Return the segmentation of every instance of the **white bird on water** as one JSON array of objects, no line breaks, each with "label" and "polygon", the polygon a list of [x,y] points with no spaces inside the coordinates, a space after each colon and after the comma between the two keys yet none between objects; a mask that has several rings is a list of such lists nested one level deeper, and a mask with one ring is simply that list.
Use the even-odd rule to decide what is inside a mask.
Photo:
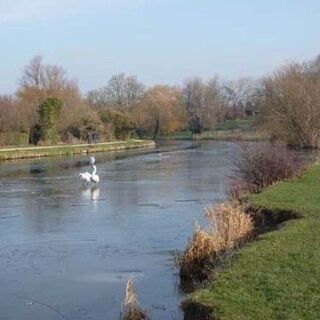
[{"label": "white bird on water", "polygon": [[91,173],[87,172],[81,173],[79,175],[82,180],[85,184],[94,183],[96,184],[99,183],[100,179],[96,172],[97,172],[97,167],[93,164],[95,164],[95,159],[92,155],[90,158],[90,165],[92,166],[93,170],[93,172]]}]

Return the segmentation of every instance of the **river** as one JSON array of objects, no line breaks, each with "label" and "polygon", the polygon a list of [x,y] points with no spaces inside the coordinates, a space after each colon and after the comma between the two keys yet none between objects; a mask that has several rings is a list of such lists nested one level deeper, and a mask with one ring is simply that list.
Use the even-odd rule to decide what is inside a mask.
[{"label": "river", "polygon": [[176,252],[185,248],[187,240],[191,235],[195,221],[203,221],[203,209],[211,204],[224,198],[233,160],[237,157],[238,144],[230,142],[163,142],[156,150],[140,150],[96,154],[98,172],[101,181],[98,188],[82,188],[77,174],[88,169],[86,156],[79,157],[51,158],[0,163],[0,320],[52,320],[56,319],[81,320],[108,320],[118,319],[126,281],[133,278],[142,305],[154,320],[181,320],[183,316],[179,304],[183,296],[180,290],[174,259]]}]

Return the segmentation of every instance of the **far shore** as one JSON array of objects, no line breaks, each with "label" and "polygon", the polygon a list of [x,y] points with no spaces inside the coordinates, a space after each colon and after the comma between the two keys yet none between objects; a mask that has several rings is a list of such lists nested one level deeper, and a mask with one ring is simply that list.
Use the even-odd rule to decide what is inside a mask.
[{"label": "far shore", "polygon": [[68,156],[78,154],[87,154],[101,152],[123,150],[127,149],[144,148],[151,148],[155,147],[155,142],[151,140],[142,140],[133,139],[125,141],[117,141],[97,143],[87,144],[73,144],[45,146],[12,147],[8,147],[0,149],[0,161],[8,160],[21,159],[34,158],[54,156]]}]

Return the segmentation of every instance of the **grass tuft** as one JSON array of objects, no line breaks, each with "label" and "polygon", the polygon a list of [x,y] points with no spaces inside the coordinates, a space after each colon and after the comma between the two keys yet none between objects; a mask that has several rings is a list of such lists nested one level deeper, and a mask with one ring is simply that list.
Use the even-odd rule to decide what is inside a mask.
[{"label": "grass tuft", "polygon": [[120,318],[122,320],[150,320],[150,319],[144,310],[143,311],[139,305],[139,302],[135,291],[134,284],[132,280],[129,280],[126,285],[126,293],[125,298],[123,302],[121,315]]}]

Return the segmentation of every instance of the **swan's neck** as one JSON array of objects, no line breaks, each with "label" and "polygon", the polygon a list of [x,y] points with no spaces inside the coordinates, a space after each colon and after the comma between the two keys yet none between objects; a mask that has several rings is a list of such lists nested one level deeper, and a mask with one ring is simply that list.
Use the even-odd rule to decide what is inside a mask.
[{"label": "swan's neck", "polygon": [[95,165],[92,165],[93,169],[92,175],[96,175],[97,169]]}]

